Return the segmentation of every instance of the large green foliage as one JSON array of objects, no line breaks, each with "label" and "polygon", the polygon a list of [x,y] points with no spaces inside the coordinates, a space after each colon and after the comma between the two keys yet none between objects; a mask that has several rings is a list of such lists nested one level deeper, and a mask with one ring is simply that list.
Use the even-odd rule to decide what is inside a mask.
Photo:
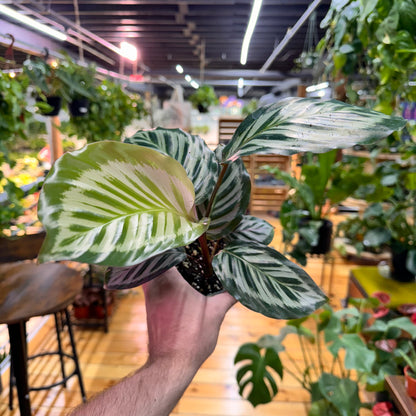
[{"label": "large green foliage", "polygon": [[[353,75],[359,73],[365,83],[364,90],[367,96],[374,96],[373,108],[390,115],[396,108],[397,98],[413,103],[416,99],[416,87],[409,84],[410,80],[414,79],[414,72],[416,68],[416,0],[372,0],[366,1],[344,0],[333,0],[327,15],[321,23],[321,27],[326,29],[326,35],[321,41],[319,47],[321,51],[327,53],[327,71],[331,72],[335,77],[341,74],[347,75],[347,83],[353,83]],[[356,103],[356,97],[350,93],[349,98]]]},{"label": "large green foliage", "polygon": [[92,88],[88,113],[81,117],[71,117],[69,122],[62,125],[63,131],[70,136],[75,134],[79,139],[84,138],[90,143],[105,140],[120,140],[124,130],[133,120],[142,118],[145,114],[144,105],[142,99],[137,95],[130,95],[124,91],[121,85],[109,80],[105,80],[93,89]]},{"label": "large green foliage", "polygon": [[[365,386],[369,391],[380,391],[384,389],[384,377],[390,374],[400,374],[404,363],[403,355],[409,352],[408,340],[416,338],[416,327],[408,317],[398,317],[385,322],[381,319],[374,320],[371,309],[380,306],[380,302],[374,298],[368,299],[351,299],[352,306],[336,311],[328,305],[305,318],[288,321],[277,335],[264,335],[256,342],[243,344],[235,356],[235,362],[238,366],[237,379],[241,395],[249,400],[254,406],[272,401],[279,389],[279,381],[287,372],[310,394],[311,402],[309,416],[356,416],[363,405],[359,397],[359,385]],[[299,347],[302,359],[295,355],[293,349]],[[286,341],[291,348],[286,348]],[[275,373],[269,370],[274,369]]]},{"label": "large green foliage", "polygon": [[[201,139],[178,130],[159,129],[139,132],[125,143],[109,142],[91,144],[80,151],[65,155],[57,161],[47,179],[40,198],[39,216],[47,231],[45,243],[40,254],[40,261],[66,259],[123,267],[121,271],[115,269],[108,282],[109,287],[129,287],[155,277],[166,269],[180,263],[183,257],[180,252],[177,258],[167,253],[197,240],[201,246],[207,277],[215,273],[224,287],[247,307],[274,318],[286,318],[304,316],[324,304],[327,298],[305,272],[267,245],[271,239],[271,228],[262,221],[245,215],[250,194],[250,181],[246,170],[239,156],[257,152],[274,151],[287,154],[303,148],[319,151],[377,139],[403,126],[402,120],[337,102],[316,103],[308,99],[293,99],[257,110],[242,123],[227,146],[212,152]],[[132,266],[139,273],[134,277],[124,266]],[[295,132],[299,128],[302,132],[301,137]],[[254,227],[251,231],[244,226]]]}]

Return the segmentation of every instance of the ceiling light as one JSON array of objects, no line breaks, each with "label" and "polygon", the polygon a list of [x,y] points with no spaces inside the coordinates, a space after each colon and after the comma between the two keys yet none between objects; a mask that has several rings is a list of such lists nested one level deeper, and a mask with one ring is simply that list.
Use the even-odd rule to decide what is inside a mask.
[{"label": "ceiling light", "polygon": [[243,41],[241,52],[240,62],[242,65],[246,65],[247,59],[248,51],[252,35],[254,31],[256,24],[260,11],[262,3],[262,0],[254,0],[253,6],[251,14],[245,35]]},{"label": "ceiling light", "polygon": [[179,64],[177,64],[176,67],[176,71],[181,74],[185,71],[184,70],[183,67]]},{"label": "ceiling light", "polygon": [[193,88],[197,89],[199,88],[199,84],[194,80],[193,79],[190,83]]},{"label": "ceiling light", "polygon": [[124,41],[120,43],[120,55],[130,60],[131,61],[137,61],[138,53],[137,48],[133,45],[127,42]]},{"label": "ceiling light", "polygon": [[192,80],[191,76],[188,74],[185,75],[185,80],[190,83]]},{"label": "ceiling light", "polygon": [[239,78],[238,81],[238,88],[243,88],[244,84],[244,80],[243,78]]},{"label": "ceiling light", "polygon": [[328,82],[324,82],[306,87],[306,91],[308,92],[312,92],[328,88],[329,84]]},{"label": "ceiling light", "polygon": [[52,37],[61,41],[65,41],[67,39],[67,35],[41,23],[37,22],[37,21],[10,8],[1,4],[0,5],[0,13],[4,14],[22,23],[46,34]]}]

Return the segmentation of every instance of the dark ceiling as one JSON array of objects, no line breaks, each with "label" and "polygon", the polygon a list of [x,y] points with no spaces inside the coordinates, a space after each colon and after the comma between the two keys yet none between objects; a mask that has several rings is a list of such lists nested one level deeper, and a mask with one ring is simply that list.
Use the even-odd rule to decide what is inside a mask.
[{"label": "dark ceiling", "polygon": [[[246,66],[240,64],[241,46],[252,8],[253,0],[188,0],[184,1],[160,0],[44,0],[0,1],[0,2],[59,30],[65,30],[70,40],[63,43],[44,38],[43,42],[25,35],[23,26],[0,14],[0,56],[5,54],[5,45],[9,43],[6,33],[12,33],[16,38],[15,61],[22,60],[29,50],[40,53],[45,46],[52,51],[66,48],[76,60],[83,54],[87,61],[94,61],[99,67],[129,76],[133,72],[140,74],[154,85],[172,85],[178,83],[188,87],[182,76],[188,72],[196,81],[214,85],[215,89],[236,91],[237,79],[242,76],[253,93],[259,95],[278,89],[291,78],[311,76],[308,71],[296,72],[295,60],[305,48],[305,43],[311,43],[311,33],[320,38],[323,34],[318,25],[326,13],[331,0],[264,0],[250,46]],[[140,58],[137,66],[117,55],[110,47],[119,45],[121,41],[128,41],[139,48]],[[302,19],[313,7],[316,11],[316,24],[311,27],[307,18],[301,25]],[[175,71],[176,64],[181,64],[186,72],[181,75]]]}]

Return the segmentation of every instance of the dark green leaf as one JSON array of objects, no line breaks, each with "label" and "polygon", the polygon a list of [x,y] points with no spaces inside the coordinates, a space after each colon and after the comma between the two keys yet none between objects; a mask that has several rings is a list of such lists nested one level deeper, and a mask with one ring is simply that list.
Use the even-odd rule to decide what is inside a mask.
[{"label": "dark green leaf", "polygon": [[228,245],[218,254],[214,257],[213,262],[214,271],[227,291],[248,308],[273,318],[282,319],[298,318],[308,315],[326,302],[327,298],[303,269],[288,260],[281,254],[269,247],[258,243],[248,243],[235,241]]},{"label": "dark green leaf", "polygon": [[235,240],[242,241],[251,242],[255,241],[267,245],[273,240],[274,234],[274,230],[273,226],[266,221],[262,219],[252,216],[248,215],[243,215],[242,219],[238,225],[234,230],[227,238],[231,241]]},{"label": "dark green leaf", "polygon": [[[239,368],[236,376],[239,387],[239,393],[250,401],[253,406],[270,402],[279,390],[274,378],[274,372],[283,378],[283,368],[279,356],[273,349],[269,348],[264,350],[259,348],[256,344],[243,344],[240,348],[233,362],[238,363],[243,362],[243,366]],[[248,364],[244,363],[248,360]],[[272,372],[269,370],[275,370]]]},{"label": "dark green leaf", "polygon": [[232,161],[241,156],[257,153],[266,153],[289,154],[308,151],[319,153],[325,152],[335,148],[342,148],[349,147],[357,143],[368,143],[387,136],[394,131],[403,128],[407,122],[399,117],[391,117],[365,108],[352,106],[335,100],[323,101],[307,98],[289,98],[274,104],[258,109],[244,120],[237,129],[229,143],[225,146],[223,154],[223,161]]},{"label": "dark green leaf", "polygon": [[119,267],[109,267],[106,274],[106,289],[126,289],[135,287],[143,284],[158,276],[183,261],[186,257],[185,251],[182,247],[180,248],[172,249],[148,259],[143,262],[133,266]]}]

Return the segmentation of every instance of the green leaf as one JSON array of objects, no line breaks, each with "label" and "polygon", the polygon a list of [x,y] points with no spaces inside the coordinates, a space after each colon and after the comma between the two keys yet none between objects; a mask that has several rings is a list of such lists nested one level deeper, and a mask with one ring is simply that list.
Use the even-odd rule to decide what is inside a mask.
[{"label": "green leaf", "polygon": [[406,262],[406,268],[412,273],[416,275],[416,249],[411,249],[413,250],[409,250],[407,255]]},{"label": "green leaf", "polygon": [[365,108],[353,106],[336,100],[320,101],[309,98],[287,98],[278,103],[262,107],[247,117],[238,127],[229,143],[225,146],[223,154],[223,161],[232,161],[242,156],[257,153],[275,153],[284,155],[308,151],[319,153],[325,152],[335,148],[342,148],[349,147],[357,143],[368,143],[387,136],[394,131],[405,127],[406,121],[400,117],[391,117]]},{"label": "green leaf", "polygon": [[64,154],[55,164],[45,182],[39,200],[39,218],[48,233],[40,252],[40,261],[68,260],[113,266],[126,266],[136,264],[172,248],[183,246],[193,241],[207,230],[208,219],[198,221],[193,213],[194,201],[194,193],[193,186],[184,169],[177,161],[152,149],[129,144],[107,141],[90,144],[79,151]]},{"label": "green leaf", "polygon": [[387,242],[391,239],[391,233],[388,229],[380,227],[373,229],[371,229],[365,233],[363,242],[365,246],[370,247],[378,247],[383,244]]},{"label": "green leaf", "polygon": [[198,136],[192,135],[185,132],[180,129],[173,129],[157,128],[153,130],[143,130],[136,132],[133,136],[126,138],[125,143],[129,143],[147,147],[157,150],[171,157],[179,162],[185,169],[194,186],[195,192],[195,203],[199,204],[206,200],[211,194],[215,185],[219,167],[214,154],[208,147],[203,139]]},{"label": "green leaf", "polygon": [[106,273],[106,289],[126,289],[135,287],[143,284],[153,279],[186,259],[186,254],[184,248],[182,247],[169,250],[148,259],[136,265],[123,267],[109,267]]},{"label": "green leaf", "polygon": [[227,291],[248,308],[273,318],[282,319],[298,318],[309,314],[320,307],[327,301],[326,297],[305,271],[295,264],[286,259],[282,254],[267,246],[257,243],[249,243],[235,241],[228,245],[213,258],[213,267],[216,274]]},{"label": "green leaf", "polygon": [[319,388],[324,397],[337,408],[340,416],[357,416],[361,405],[359,397],[359,392],[357,383],[350,379],[340,378],[332,374],[327,373],[323,373],[319,380]]},{"label": "green leaf", "polygon": [[[225,236],[235,229],[241,220],[243,215],[247,210],[249,204],[251,188],[250,177],[246,169],[241,159],[227,165],[226,171],[218,191],[215,197],[210,214],[206,215],[207,203],[201,204],[197,206],[198,213],[200,217],[210,217],[210,224],[207,233],[208,238],[213,239],[219,239]],[[221,158],[221,148],[216,148],[216,157]]]},{"label": "green leaf", "polygon": [[266,221],[262,219],[249,215],[243,215],[242,219],[235,230],[227,237],[231,241],[235,240],[242,241],[251,242],[255,241],[267,245],[273,240],[274,234],[274,230],[273,226]]},{"label": "green leaf", "polygon": [[358,334],[344,334],[341,339],[346,352],[344,363],[346,369],[354,369],[361,372],[371,372],[372,365],[375,362],[376,356],[375,352],[369,349],[363,341]]},{"label": "green leaf", "polygon": [[244,363],[239,369],[236,376],[239,387],[239,394],[249,400],[254,407],[260,404],[269,403],[278,392],[278,387],[274,378],[274,373],[269,370],[274,370],[282,379],[283,375],[283,367],[278,355],[272,348],[260,349],[255,343],[248,343],[241,346],[234,360],[235,364],[242,362]]}]

